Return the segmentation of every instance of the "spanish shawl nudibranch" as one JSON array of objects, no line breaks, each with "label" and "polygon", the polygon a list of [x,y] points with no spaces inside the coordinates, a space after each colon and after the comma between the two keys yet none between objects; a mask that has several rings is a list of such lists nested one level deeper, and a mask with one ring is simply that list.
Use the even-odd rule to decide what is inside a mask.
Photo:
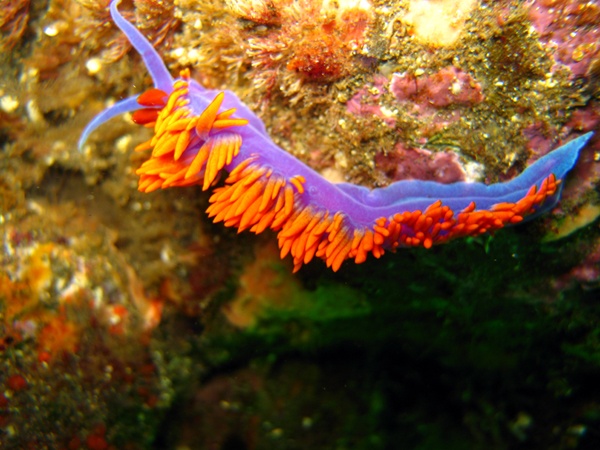
[{"label": "spanish shawl nudibranch", "polygon": [[507,182],[490,185],[461,182],[447,185],[428,181],[399,181],[387,187],[372,190],[351,184],[333,184],[273,143],[260,119],[231,92],[217,92],[203,87],[190,78],[189,70],[181,71],[179,79],[173,79],[160,57],[145,37],[118,12],[119,0],[110,3],[111,17],[142,57],[154,81],[154,87],[140,95],[123,100],[102,112],[89,123],[78,142],[80,150],[92,131],[111,118],[126,112],[133,112],[133,122],[155,129],[151,140],[135,148],[139,151],[151,150],[151,157],[135,172],[140,176],[139,191],[146,192],[176,186],[201,185],[204,191],[213,185],[222,169],[229,174],[223,186],[214,189],[207,212],[214,221],[259,234],[268,228],[276,231],[282,259],[289,253],[293,257],[295,271],[315,257],[322,258],[335,272],[349,257],[362,264],[370,253],[379,258],[386,249],[421,246],[426,248],[462,236],[475,236],[532,218],[554,206],[558,202],[564,176],[575,164],[580,150],[592,136],[589,132],[542,157],[517,177]]}]

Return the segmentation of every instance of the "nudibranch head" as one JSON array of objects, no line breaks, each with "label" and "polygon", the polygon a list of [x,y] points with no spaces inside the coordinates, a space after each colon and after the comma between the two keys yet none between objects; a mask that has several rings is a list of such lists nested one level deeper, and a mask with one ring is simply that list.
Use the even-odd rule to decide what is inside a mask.
[{"label": "nudibranch head", "polygon": [[182,71],[179,79],[173,80],[159,57],[145,38],[118,13],[116,0],[111,5],[112,17],[142,56],[154,81],[154,87],[137,97],[124,100],[98,115],[83,132],[80,146],[95,128],[112,117],[126,111],[133,111],[134,122],[154,129],[153,138],[137,147],[137,151],[150,151],[150,158],[135,172],[140,176],[139,190],[146,192],[168,187],[198,185],[205,191],[214,184],[222,171],[229,172],[222,186],[214,189],[207,212],[212,219],[227,226],[259,233],[267,229],[276,231],[282,258],[290,253],[296,270],[316,257],[323,259],[332,270],[338,270],[346,258],[362,264],[370,253],[378,259],[385,251],[405,247],[430,247],[458,237],[475,236],[494,231],[536,216],[555,205],[559,198],[563,178],[576,162],[579,151],[591,137],[591,133],[575,139],[541,158],[511,181],[488,186],[481,183],[464,183],[444,184],[414,180],[396,182],[387,187],[373,190],[349,184],[333,184],[273,143],[260,120],[232,93],[210,91],[191,80],[189,70]]},{"label": "nudibranch head", "polygon": [[230,164],[239,151],[241,144],[241,136],[229,129],[248,124],[248,120],[233,118],[235,108],[219,112],[225,93],[219,93],[202,111],[197,111],[196,99],[191,92],[195,86],[190,84],[189,71],[184,69],[181,74],[181,78],[174,82],[171,95],[155,88],[148,90],[138,98],[138,103],[146,108],[135,111],[133,115],[133,121],[139,124],[154,128],[154,135],[151,140],[136,147],[136,151],[152,150],[151,157],[135,172],[140,176],[139,191],[151,192],[159,188],[202,184],[204,190],[208,189],[221,169]]}]

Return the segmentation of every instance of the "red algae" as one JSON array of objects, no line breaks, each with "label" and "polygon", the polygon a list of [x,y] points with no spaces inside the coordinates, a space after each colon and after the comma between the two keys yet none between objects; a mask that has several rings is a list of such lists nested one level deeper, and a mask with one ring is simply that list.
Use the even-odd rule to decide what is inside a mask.
[{"label": "red algae", "polygon": [[435,74],[418,76],[414,74],[394,74],[391,81],[390,90],[399,101],[406,102],[410,101],[417,108],[423,109],[434,108],[442,108],[454,105],[472,106],[484,101],[481,84],[474,79],[471,75],[455,67],[451,66],[440,69]]},{"label": "red algae", "polygon": [[18,392],[27,389],[28,385],[27,380],[21,375],[18,374],[14,375],[10,375],[6,381],[6,386],[13,391]]},{"label": "red algae", "polygon": [[372,17],[368,2],[333,2],[318,0],[309,0],[301,2],[284,1],[275,3],[267,2],[254,2],[246,0],[237,0],[232,3],[232,9],[239,17],[256,24],[266,24],[266,29],[247,28],[241,31],[239,36],[244,44],[245,57],[251,66],[250,72],[244,76],[254,80],[255,87],[265,90],[265,94],[268,98],[279,90],[294,103],[300,101],[305,95],[310,99],[310,92],[318,93],[322,91],[324,86],[349,75],[360,65],[356,57],[364,42]]},{"label": "red algae", "polygon": [[399,142],[396,146],[393,151],[385,155],[381,154],[376,156],[376,162],[378,170],[382,170],[388,178],[394,181],[415,179],[420,180],[428,180],[443,183],[451,183],[465,180],[465,172],[456,154],[451,152],[433,152],[425,149],[413,148],[408,148]]},{"label": "red algae", "polygon": [[76,352],[79,341],[80,332],[74,323],[69,322],[65,317],[59,315],[50,318],[48,322],[40,331],[38,337],[39,346],[38,359],[48,362],[54,357],[60,356],[64,354],[72,354]]},{"label": "red algae", "polygon": [[351,51],[358,48],[362,45],[363,37],[371,17],[365,10],[358,8],[344,9],[339,16],[317,26],[305,25],[304,35],[299,42],[293,44],[290,60],[287,65],[287,69],[295,71],[305,80],[313,82],[329,82],[337,80],[347,75],[352,69],[352,60]]},{"label": "red algae", "polygon": [[543,122],[536,122],[523,129],[522,133],[527,140],[527,147],[531,155],[527,162],[528,165],[532,163],[552,150],[556,144],[557,137],[557,132],[548,128]]},{"label": "red algae", "polygon": [[585,75],[593,61],[600,56],[600,47],[599,43],[600,33],[598,26],[600,22],[600,5],[592,1],[583,2],[578,0],[562,0],[558,1],[544,0],[538,0],[530,3],[529,16],[543,43],[550,49],[557,64],[568,67],[574,77]]},{"label": "red algae", "polygon": [[106,431],[106,427],[102,425],[99,425],[94,428],[93,433],[88,436],[85,441],[87,446],[90,450],[106,450],[109,446],[105,438]]},{"label": "red algae", "polygon": [[378,117],[384,121],[389,127],[394,127],[396,122],[390,111],[382,110],[381,100],[387,88],[389,81],[384,75],[374,75],[372,83],[367,84],[358,90],[346,104],[347,110],[350,113],[363,118],[370,119],[374,117]]},{"label": "red algae", "polygon": [[314,82],[327,82],[334,81],[345,75],[347,71],[345,65],[345,54],[338,40],[328,33],[322,28],[321,30],[313,31],[306,34],[303,40],[299,43],[287,65],[287,69],[298,73],[300,77],[306,80]]}]

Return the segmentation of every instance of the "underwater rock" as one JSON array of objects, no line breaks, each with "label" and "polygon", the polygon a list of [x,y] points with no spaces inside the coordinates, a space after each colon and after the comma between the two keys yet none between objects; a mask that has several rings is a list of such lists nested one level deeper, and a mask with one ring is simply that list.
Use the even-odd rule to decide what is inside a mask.
[{"label": "underwater rock", "polygon": [[[134,287],[138,281],[134,271],[114,247],[114,234],[78,213],[74,207],[66,205],[56,206],[30,200],[27,213],[4,218],[2,244],[4,252],[0,262],[0,305],[2,312],[0,323],[0,382],[3,394],[0,400],[0,440],[6,448],[80,448],[73,443],[87,442],[88,448],[104,448],[119,443],[128,443],[135,448],[142,448],[154,438],[152,429],[160,411],[167,405],[161,398],[165,393],[158,376],[158,368],[150,352],[149,337],[160,319],[160,304],[146,296]],[[137,426],[129,428],[118,423],[122,414],[131,414]]]},{"label": "underwater rock", "polygon": [[[593,42],[597,2],[564,0],[469,2],[469,13],[456,12],[442,43],[425,38],[414,17],[404,21],[411,5],[456,4],[452,1],[342,1],[198,0],[123,2],[122,13],[153,43],[171,73],[190,67],[191,78],[212,89],[230,89],[260,118],[276,145],[322,174],[369,188],[386,186],[403,175],[448,182],[459,177],[492,183],[513,179],[546,154],[582,134],[596,132],[563,185],[562,201],[537,221],[494,236],[472,237],[432,249],[408,249],[361,265],[347,264],[334,275],[318,260],[292,275],[290,260],[282,261],[269,231],[258,237],[214,225],[203,215],[210,198],[197,187],[146,194],[136,192],[136,171],[147,157],[128,150],[149,138],[148,129],[134,126],[127,114],[92,137],[81,154],[74,150],[82,129],[94,114],[151,86],[140,58],[110,19],[106,0],[9,1],[0,8],[0,31],[14,48],[0,71],[0,226],[2,242],[0,285],[0,446],[23,448],[169,448],[185,446],[294,450],[342,448],[377,450],[397,447],[458,448],[600,448],[596,373],[600,367],[597,212],[599,175],[598,51]],[[432,90],[437,102],[453,101],[451,77],[460,77],[471,99],[434,107],[415,92],[401,101],[388,89],[397,73],[426,79],[441,72],[444,89]],[[303,38],[277,45],[278,35],[300,30]],[[18,21],[7,23],[8,10],[18,12]],[[540,242],[550,232],[561,239]],[[4,7],[29,4],[28,10]]]}]

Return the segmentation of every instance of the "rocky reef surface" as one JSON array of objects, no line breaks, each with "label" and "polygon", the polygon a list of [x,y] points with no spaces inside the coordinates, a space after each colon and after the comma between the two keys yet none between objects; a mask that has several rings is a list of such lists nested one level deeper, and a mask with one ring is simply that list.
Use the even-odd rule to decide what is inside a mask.
[{"label": "rocky reef surface", "polygon": [[173,72],[190,67],[193,77],[208,87],[231,89],[260,116],[276,143],[332,180],[380,187],[400,179],[506,181],[544,154],[582,132],[597,131],[566,183],[561,204],[538,220],[496,234],[431,248],[401,251],[357,266],[347,261],[336,275],[315,261],[293,276],[290,260],[280,261],[272,236],[254,236],[213,225],[204,213],[209,197],[198,188],[173,189],[146,195],[138,192],[135,171],[143,159],[131,148],[148,138],[148,131],[133,125],[129,117],[115,119],[93,135],[81,153],[75,147],[83,127],[99,110],[152,84],[138,56],[110,20],[107,0],[6,0],[0,6],[0,371],[0,448],[131,449],[386,449],[493,448],[560,449],[600,447],[600,302],[600,198],[600,3],[580,0],[400,0],[123,0],[122,12],[150,39]]}]

